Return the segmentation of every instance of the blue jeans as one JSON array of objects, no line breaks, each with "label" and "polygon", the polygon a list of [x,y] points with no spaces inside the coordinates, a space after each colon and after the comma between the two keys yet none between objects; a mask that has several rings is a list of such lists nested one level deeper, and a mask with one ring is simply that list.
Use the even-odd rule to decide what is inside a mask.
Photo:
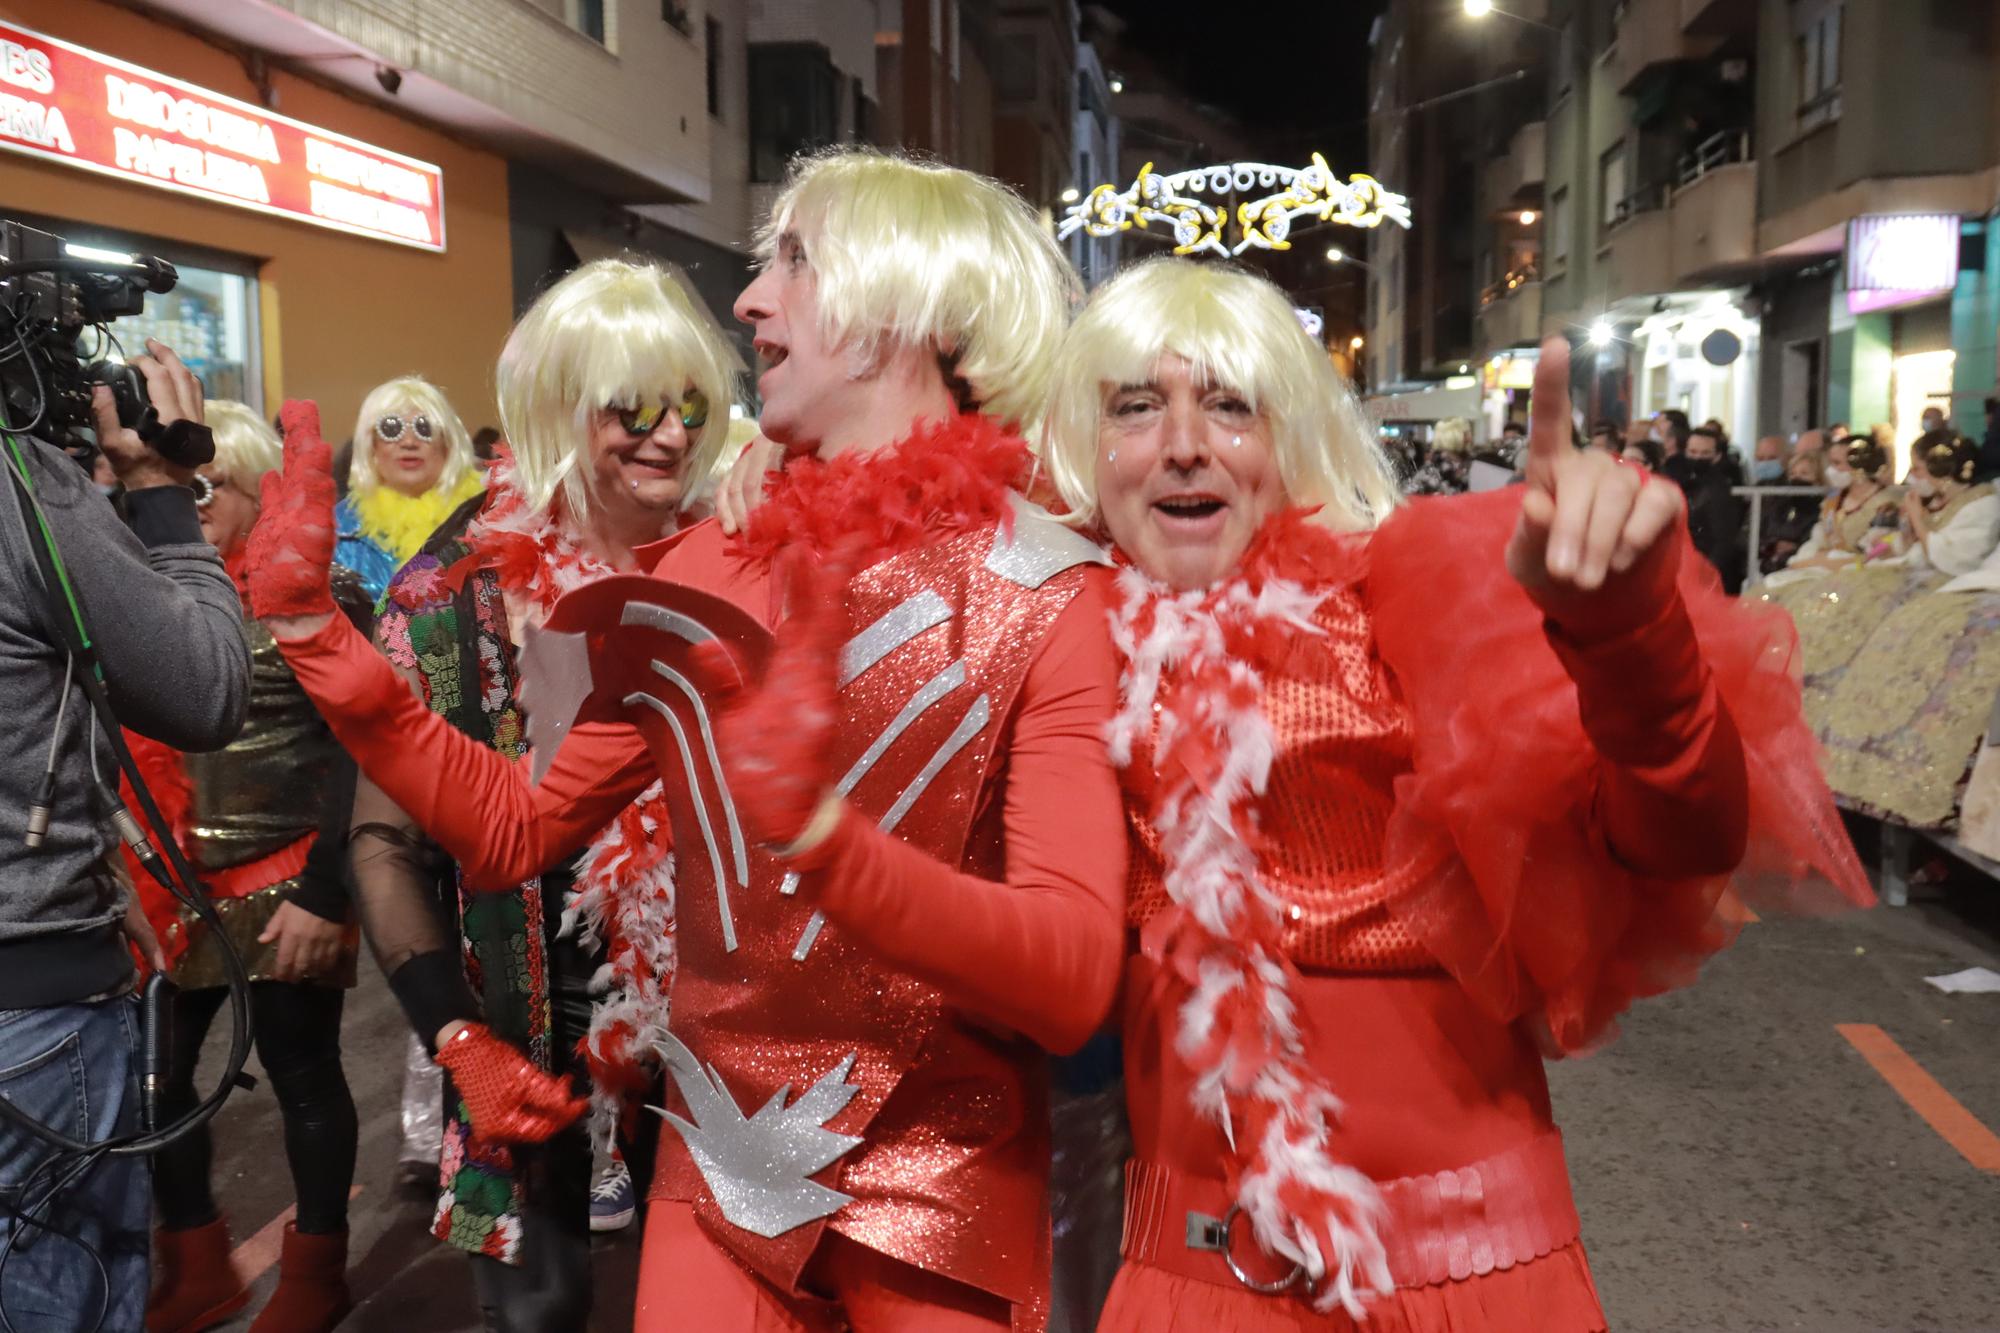
[{"label": "blue jeans", "polygon": [[[54,1151],[51,1145],[0,1120],[0,1246],[15,1241],[0,1273],[0,1302],[17,1333],[62,1333],[100,1328],[106,1333],[138,1333],[142,1329],[149,1274],[149,1200],[145,1165],[136,1158],[103,1158],[60,1193],[52,1210],[36,1214],[53,1227],[20,1226],[13,1211],[41,1193],[37,1170]],[[130,996],[100,1002],[0,1011],[0,1095],[48,1126],[73,1139],[95,1142],[138,1128],[139,1098],[134,1062],[139,1040],[138,1003]]]}]

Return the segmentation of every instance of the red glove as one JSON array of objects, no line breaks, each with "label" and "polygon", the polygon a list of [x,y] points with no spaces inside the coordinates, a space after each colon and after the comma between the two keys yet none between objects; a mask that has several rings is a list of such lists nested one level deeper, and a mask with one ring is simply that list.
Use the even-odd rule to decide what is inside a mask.
[{"label": "red glove", "polygon": [[252,613],[259,618],[312,615],[335,612],[329,577],[336,542],[334,512],[337,493],[331,473],[331,449],[321,437],[316,403],[289,399],[281,411],[285,438],[282,472],[265,474],[261,484],[261,513],[247,541],[246,577]]},{"label": "red glove", "polygon": [[587,1099],[575,1096],[568,1076],[551,1075],[530,1062],[524,1054],[483,1025],[467,1023],[442,1045],[436,1059],[449,1073],[467,1111],[475,1138],[489,1142],[540,1143],[577,1120],[587,1107]]},{"label": "red glove", "polygon": [[718,745],[730,791],[755,840],[773,848],[793,848],[829,794],[828,755],[839,718],[836,672],[848,625],[842,597],[844,561],[817,566],[798,557],[791,562],[786,595],[787,616],[760,685],[745,690],[741,668],[727,647],[715,640],[695,647],[708,693],[723,703],[718,727]]}]

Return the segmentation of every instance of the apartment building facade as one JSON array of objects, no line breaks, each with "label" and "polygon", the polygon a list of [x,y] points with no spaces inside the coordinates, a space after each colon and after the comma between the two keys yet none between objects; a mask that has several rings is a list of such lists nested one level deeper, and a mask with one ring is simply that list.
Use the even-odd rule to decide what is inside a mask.
[{"label": "apartment building facade", "polygon": [[[1905,441],[1925,405],[1941,406],[1970,430],[1996,383],[2000,196],[2000,13],[1990,4],[1940,0],[1528,0],[1478,18],[1424,10],[1437,41],[1457,40],[1475,51],[1472,86],[1479,106],[1476,360],[1482,364],[1482,418],[1490,429],[1516,415],[1539,335],[1559,330],[1576,344],[1574,398],[1588,419],[1632,423],[1670,406],[1720,421],[1739,441],[1841,420],[1860,427],[1884,421]],[[1378,160],[1390,171],[1409,162],[1378,135]],[[1393,343],[1403,330],[1378,314],[1380,334]]]}]

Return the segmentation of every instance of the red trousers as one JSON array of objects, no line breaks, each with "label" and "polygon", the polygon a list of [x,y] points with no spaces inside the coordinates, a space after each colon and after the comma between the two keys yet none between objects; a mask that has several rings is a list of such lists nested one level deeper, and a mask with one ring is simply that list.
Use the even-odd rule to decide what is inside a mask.
[{"label": "red trousers", "polygon": [[825,1299],[782,1295],[726,1254],[696,1222],[691,1205],[655,1199],[648,1207],[634,1325],[635,1333],[997,1333],[1011,1329],[1011,1304],[999,1297],[874,1252],[829,1232],[808,1269],[805,1285]]}]

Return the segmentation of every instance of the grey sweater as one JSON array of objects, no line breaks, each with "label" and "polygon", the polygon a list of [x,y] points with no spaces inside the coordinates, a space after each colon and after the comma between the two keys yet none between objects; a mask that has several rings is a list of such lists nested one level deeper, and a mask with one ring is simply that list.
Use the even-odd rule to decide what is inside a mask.
[{"label": "grey sweater", "polygon": [[[10,479],[0,470],[0,1010],[68,1003],[111,990],[130,979],[131,963],[120,929],[123,893],[104,863],[113,842],[92,781],[90,706],[80,686],[73,683],[56,768],[51,824],[41,849],[29,850],[24,839],[28,812],[47,762],[66,666],[28,536],[32,522]],[[238,592],[214,549],[203,540],[191,491],[180,487],[147,488],[128,495],[129,529],[76,464],[53,446],[23,439],[31,482],[56,540],[103,670],[107,690],[120,724],[181,750],[223,747],[241,729],[247,705],[249,667]],[[96,768],[115,789],[117,768],[100,727],[96,747]]]}]

